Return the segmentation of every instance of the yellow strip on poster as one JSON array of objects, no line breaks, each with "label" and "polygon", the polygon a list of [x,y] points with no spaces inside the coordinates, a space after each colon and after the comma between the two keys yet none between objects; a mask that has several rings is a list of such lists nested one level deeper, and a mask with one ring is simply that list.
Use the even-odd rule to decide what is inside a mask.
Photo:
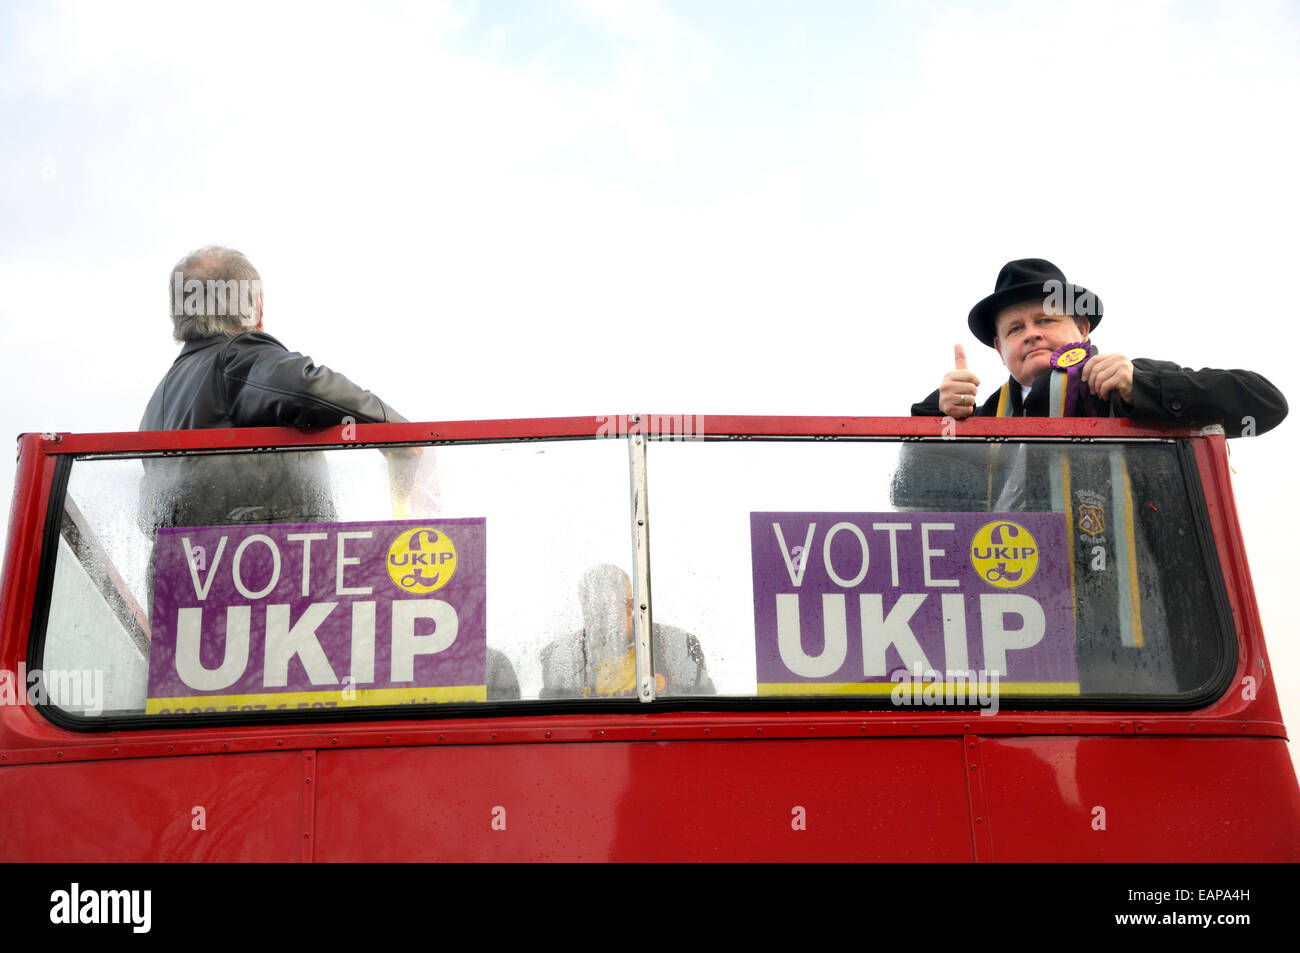
[{"label": "yellow strip on poster", "polygon": [[157,698],[147,699],[146,714],[180,714],[243,711],[284,710],[306,710],[326,708],[372,707],[411,704],[436,704],[454,702],[486,702],[486,685],[414,688],[357,689],[348,691],[267,693]]},{"label": "yellow strip on poster", "polygon": [[[914,681],[909,679],[902,682],[832,683],[805,682],[797,683],[758,683],[757,692],[760,697],[789,696],[840,695],[889,696],[901,685],[918,695],[925,691],[938,694],[959,693],[973,694],[979,684],[974,680],[967,682],[938,682]],[[999,697],[1014,695],[1029,696],[1071,696],[1080,694],[1079,682],[997,682],[995,691]]]}]

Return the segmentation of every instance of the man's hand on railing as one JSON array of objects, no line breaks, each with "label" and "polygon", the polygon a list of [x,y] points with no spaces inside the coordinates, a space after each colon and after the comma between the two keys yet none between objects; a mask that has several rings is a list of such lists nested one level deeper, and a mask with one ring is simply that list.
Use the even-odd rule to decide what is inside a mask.
[{"label": "man's hand on railing", "polygon": [[1090,391],[1103,399],[1109,399],[1112,392],[1117,392],[1126,404],[1132,404],[1134,367],[1131,361],[1122,354],[1106,354],[1092,357],[1083,369],[1082,378]]}]

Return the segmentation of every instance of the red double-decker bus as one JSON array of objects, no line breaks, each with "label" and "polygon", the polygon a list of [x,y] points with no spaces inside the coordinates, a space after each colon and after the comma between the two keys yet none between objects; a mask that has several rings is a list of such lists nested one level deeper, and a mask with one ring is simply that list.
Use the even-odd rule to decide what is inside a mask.
[{"label": "red double-decker bus", "polygon": [[419,860],[1300,860],[1300,800],[1232,497],[1222,431],[1154,428],[1113,420],[671,417],[635,416],[356,426],[309,433],[277,429],[22,436],[0,601],[0,849],[4,860]]}]

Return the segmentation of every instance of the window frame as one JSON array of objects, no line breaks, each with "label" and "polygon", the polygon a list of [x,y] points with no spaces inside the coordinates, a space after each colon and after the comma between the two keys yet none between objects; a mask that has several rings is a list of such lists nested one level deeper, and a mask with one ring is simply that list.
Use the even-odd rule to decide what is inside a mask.
[{"label": "window frame", "polygon": [[[902,714],[887,701],[863,696],[816,697],[700,696],[659,695],[651,706],[633,698],[542,699],[325,709],[168,716],[150,715],[83,716],[48,705],[38,706],[44,718],[59,727],[80,733],[265,726],[340,722],[360,723],[582,714],[706,711],[712,712],[853,711],[876,717]],[[322,440],[316,435],[282,431],[219,431],[222,446],[204,446],[192,436],[172,449],[149,445],[150,440],[130,439],[179,435],[125,435],[105,450],[88,445],[95,436],[79,438],[56,450],[43,531],[42,547],[26,655],[29,668],[39,667],[44,651],[60,532],[72,468],[76,460],[285,450],[378,449],[405,446],[439,446],[592,439],[602,435],[572,423],[590,418],[566,418],[567,432],[502,433],[470,432],[476,421],[453,427],[460,433],[443,436],[424,425],[368,425],[352,441]],[[1112,711],[1192,711],[1222,698],[1241,659],[1241,636],[1236,627],[1193,440],[1199,434],[1182,430],[1174,432],[1111,421],[1105,423],[1130,433],[1082,436],[1021,425],[1018,432],[978,432],[1003,421],[984,421],[984,426],[954,439],[972,442],[1161,442],[1174,444],[1198,549],[1209,579],[1210,597],[1223,649],[1215,674],[1203,687],[1173,696],[1089,695],[1082,706],[1079,698],[1001,699],[1000,707],[1008,711],[1073,711],[1090,714]],[[857,441],[902,443],[955,438],[918,433],[918,421],[863,418],[700,418],[741,424],[687,437],[649,434],[641,446],[661,440]],[[554,421],[505,421],[517,430]],[[933,708],[930,713],[951,715],[968,709],[959,706]],[[844,432],[846,421],[869,432]],[[417,436],[400,432],[417,426],[423,431]],[[244,443],[251,436],[280,438]],[[631,434],[616,434],[617,438],[631,442]]]}]

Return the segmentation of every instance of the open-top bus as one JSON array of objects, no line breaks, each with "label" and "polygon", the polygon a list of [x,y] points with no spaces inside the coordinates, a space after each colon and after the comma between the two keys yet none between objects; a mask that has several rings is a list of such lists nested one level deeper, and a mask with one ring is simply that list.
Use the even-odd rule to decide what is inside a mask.
[{"label": "open-top bus", "polygon": [[616,417],[352,426],[314,432],[268,429],[21,437],[0,607],[0,856],[7,860],[1207,860],[1300,860],[1300,802],[1233,502],[1222,431],[1155,428],[1114,420],[657,417]]}]

